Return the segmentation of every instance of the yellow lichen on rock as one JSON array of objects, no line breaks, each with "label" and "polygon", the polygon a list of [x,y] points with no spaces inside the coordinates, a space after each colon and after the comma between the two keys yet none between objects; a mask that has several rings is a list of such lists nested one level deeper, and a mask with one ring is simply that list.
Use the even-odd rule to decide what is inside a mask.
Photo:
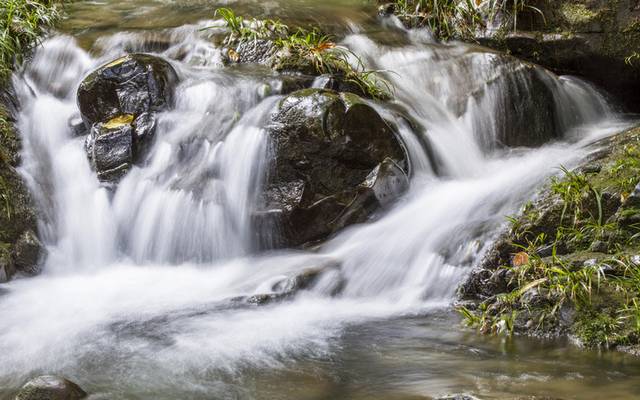
[{"label": "yellow lichen on rock", "polygon": [[131,114],[125,114],[123,115],[117,116],[111,119],[107,122],[103,123],[103,127],[107,129],[114,129],[124,125],[128,125],[132,123],[135,117]]}]

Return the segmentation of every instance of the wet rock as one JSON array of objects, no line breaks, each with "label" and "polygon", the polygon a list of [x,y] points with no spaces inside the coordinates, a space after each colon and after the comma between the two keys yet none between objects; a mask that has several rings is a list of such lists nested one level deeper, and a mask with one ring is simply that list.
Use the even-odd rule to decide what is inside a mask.
[{"label": "wet rock", "polygon": [[172,104],[174,88],[178,80],[176,72],[169,63],[158,57],[146,54],[129,54],[100,67],[85,78],[78,89],[78,105],[85,123],[90,126],[97,122],[105,122],[122,115],[132,115],[136,117],[143,113],[163,111]]},{"label": "wet rock", "polygon": [[106,123],[98,123],[93,126],[91,130],[91,134],[87,137],[86,148],[90,162],[98,174],[98,178],[102,181],[115,181],[122,177],[129,169],[133,163],[134,159],[134,144],[133,140],[134,136],[132,123],[133,115],[128,118],[123,118],[119,121]]},{"label": "wet rock", "polygon": [[18,400],[71,400],[82,399],[86,397],[87,393],[76,384],[67,379],[58,376],[45,375],[36,378],[26,383],[21,389],[15,399]]},{"label": "wet rock", "polygon": [[46,254],[46,250],[34,232],[30,230],[24,233],[17,241],[15,247],[15,265],[17,269],[28,274],[35,274],[39,273],[40,262]]},{"label": "wet rock", "polygon": [[143,113],[136,118],[132,115],[124,115],[116,117],[105,123],[95,123],[86,139],[85,146],[89,159],[101,182],[115,182],[122,178],[126,173],[146,152],[149,148],[156,124],[154,115],[149,113]]},{"label": "wet rock", "polygon": [[104,65],[84,79],[78,90],[78,103],[85,125],[92,127],[86,141],[86,148],[89,158],[97,173],[100,180],[104,182],[115,182],[121,178],[136,161],[140,160],[150,144],[155,131],[156,124],[155,113],[167,109],[172,103],[174,90],[178,80],[176,72],[169,63],[160,58],[145,54],[131,54]]},{"label": "wet rock", "polygon": [[268,128],[274,147],[275,161],[266,181],[261,212],[262,218],[270,218],[280,231],[280,246],[298,246],[314,241],[321,240],[347,225],[364,221],[376,210],[388,205],[408,188],[408,163],[404,146],[393,131],[377,112],[356,95],[317,89],[308,89],[293,93],[282,100]]}]

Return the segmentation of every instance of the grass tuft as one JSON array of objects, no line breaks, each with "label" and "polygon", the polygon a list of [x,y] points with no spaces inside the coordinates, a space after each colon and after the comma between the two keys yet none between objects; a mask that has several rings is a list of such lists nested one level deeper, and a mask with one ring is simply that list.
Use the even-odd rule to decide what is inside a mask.
[{"label": "grass tuft", "polygon": [[[230,32],[224,41],[228,46],[232,46],[248,42],[256,42],[260,40],[271,40],[280,51],[281,55],[274,67],[279,70],[309,70],[316,74],[329,74],[341,79],[345,82],[354,85],[366,95],[372,98],[382,100],[392,98],[392,85],[380,75],[382,71],[367,70],[360,58],[346,47],[338,45],[333,36],[325,34],[315,27],[307,28],[300,27],[293,29],[284,24],[280,20],[247,18],[236,15],[234,11],[228,8],[221,8],[216,10],[215,15],[223,19]],[[229,52],[232,59],[237,58],[238,54],[233,50]]]},{"label": "grass tuft", "polygon": [[53,24],[60,18],[59,1],[49,0],[3,0],[0,9],[0,82],[5,82],[13,69],[24,61],[24,57],[38,44],[40,39]]}]

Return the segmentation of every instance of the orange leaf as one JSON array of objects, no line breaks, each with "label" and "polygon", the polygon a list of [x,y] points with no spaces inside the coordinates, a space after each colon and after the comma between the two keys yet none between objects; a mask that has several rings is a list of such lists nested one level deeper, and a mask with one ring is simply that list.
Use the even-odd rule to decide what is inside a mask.
[{"label": "orange leaf", "polygon": [[525,252],[520,252],[515,254],[512,260],[512,265],[515,267],[519,267],[523,265],[525,265],[529,263],[529,255]]}]

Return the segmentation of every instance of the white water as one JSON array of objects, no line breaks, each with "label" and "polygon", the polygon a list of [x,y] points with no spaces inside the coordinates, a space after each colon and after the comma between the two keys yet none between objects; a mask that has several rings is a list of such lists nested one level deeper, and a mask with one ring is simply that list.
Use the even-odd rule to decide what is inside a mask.
[{"label": "white water", "polygon": [[[452,304],[456,288],[508,216],[514,213],[560,165],[570,166],[587,152],[581,146],[589,140],[622,129],[600,94],[578,79],[548,77],[564,119],[565,139],[534,150],[496,150],[496,135],[502,86],[491,84],[505,70],[493,54],[478,52],[461,45],[443,48],[417,42],[401,48],[382,48],[361,34],[351,36],[344,42],[374,68],[387,70],[396,89],[397,103],[422,127],[413,132],[405,122],[396,121],[409,148],[414,174],[410,192],[388,213],[372,223],[349,228],[316,252],[285,251],[256,255],[249,221],[262,170],[269,160],[267,139],[261,127],[280,97],[265,95],[264,84],[277,88],[273,77],[228,71],[215,62],[218,50],[200,37],[196,26],[177,28],[165,57],[186,51],[185,62],[172,61],[181,76],[175,109],[160,115],[156,142],[144,164],[131,170],[113,194],[99,184],[86,159],[81,138],[74,138],[66,122],[78,112],[73,94],[83,75],[104,61],[119,54],[125,41],[135,41],[135,34],[119,35],[100,41],[105,55],[93,59],[65,36],[47,40],[23,76],[14,79],[23,108],[18,120],[24,143],[22,171],[43,211],[40,230],[49,252],[43,275],[2,285],[8,292],[0,296],[0,384],[15,387],[35,371],[68,373],[89,381],[97,370],[119,384],[110,395],[121,399],[130,387],[180,388],[189,393],[211,393],[217,381],[210,376],[217,371],[237,377],[247,367],[286,368],[294,358],[329,359],[339,350],[343,329],[369,321],[416,314]],[[270,292],[275,282],[326,262],[339,263],[340,269],[327,273],[313,290],[303,292],[291,301],[261,307],[236,305],[230,298]],[[329,296],[338,279],[345,285],[339,297]],[[430,162],[423,143],[430,143],[436,158]],[[386,116],[396,118],[389,108],[378,106]]]}]

